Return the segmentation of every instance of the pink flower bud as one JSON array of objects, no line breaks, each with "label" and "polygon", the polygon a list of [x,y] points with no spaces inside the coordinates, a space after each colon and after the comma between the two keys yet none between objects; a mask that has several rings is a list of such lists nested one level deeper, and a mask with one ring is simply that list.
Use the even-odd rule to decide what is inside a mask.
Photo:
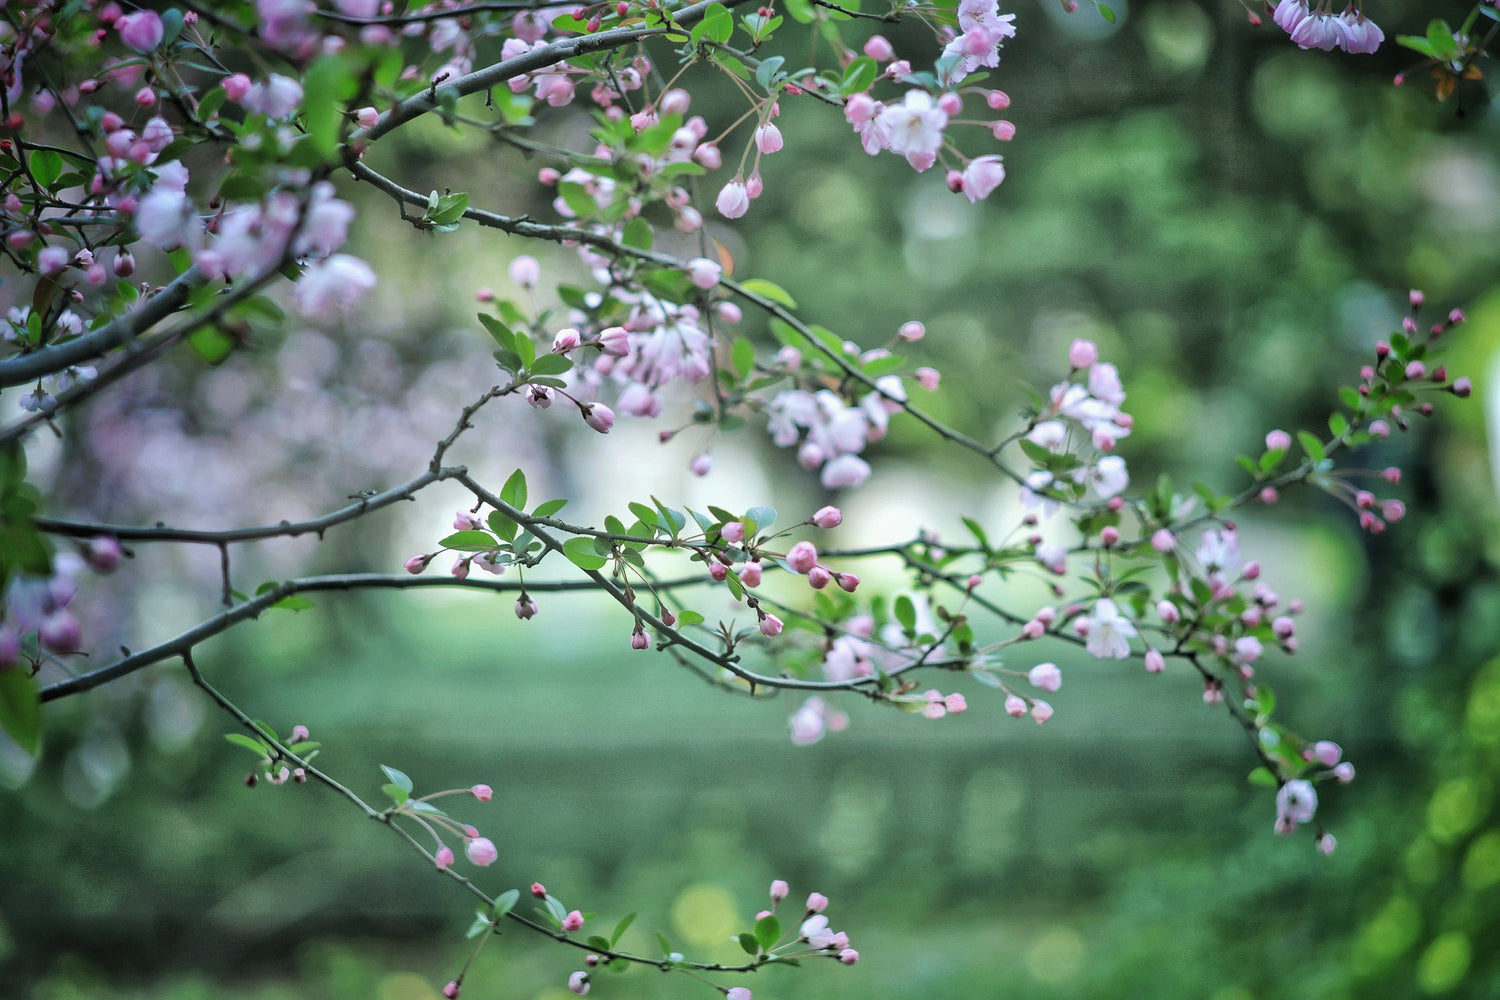
[{"label": "pink flower bud", "polygon": [[1453,308],[1448,315],[1448,322],[1451,324],[1456,324],[1464,322],[1466,318],[1464,313],[1459,308]]},{"label": "pink flower bud", "polygon": [[827,897],[820,893],[814,892],[809,895],[806,902],[806,912],[810,914],[819,913],[826,909],[829,903]]},{"label": "pink flower bud", "polygon": [[442,845],[435,854],[435,861],[436,867],[440,870],[446,869],[454,863],[455,858],[451,849],[445,845]]},{"label": "pink flower bud", "polygon": [[1118,544],[1121,536],[1119,530],[1113,526],[1105,526],[1100,533],[1100,539],[1103,547],[1110,548]]},{"label": "pink flower bud", "polygon": [[1423,303],[1424,299],[1424,295],[1422,291],[1413,288],[1409,293],[1409,301],[1412,307],[1420,307]]},{"label": "pink flower bud", "polygon": [[585,404],[584,413],[586,423],[601,434],[608,434],[615,421],[615,415],[610,408],[601,403],[596,402],[591,404]]},{"label": "pink flower bud", "polygon": [[1449,391],[1461,398],[1466,398],[1472,393],[1472,384],[1469,377],[1464,376],[1455,380],[1452,384]]},{"label": "pink flower bud", "polygon": [[743,522],[737,521],[729,521],[722,525],[720,529],[721,539],[731,544],[737,544],[745,540],[746,532]]},{"label": "pink flower bud", "polygon": [[568,989],[579,996],[583,996],[587,995],[590,989],[590,979],[589,974],[585,971],[580,970],[572,973],[568,980]]},{"label": "pink flower bud", "polygon": [[1028,672],[1028,680],[1032,685],[1049,692],[1055,692],[1060,688],[1062,680],[1059,668],[1053,662],[1038,664]]},{"label": "pink flower bud", "polygon": [[731,987],[726,994],[726,1000],[752,1000],[752,991],[745,987]]},{"label": "pink flower bud", "polygon": [[1268,451],[1275,451],[1279,450],[1283,451],[1289,448],[1291,444],[1291,437],[1287,432],[1278,429],[1268,432],[1265,438],[1265,446]]},{"label": "pink flower bud", "polygon": [[1323,832],[1318,835],[1315,841],[1317,849],[1325,856],[1331,855],[1335,850],[1337,845],[1336,838],[1331,833]]},{"label": "pink flower bud", "polygon": [[1173,624],[1180,620],[1181,615],[1179,609],[1173,602],[1167,600],[1163,600],[1157,603],[1156,608],[1158,615],[1165,624]]},{"label": "pink flower bud", "polygon": [[164,26],[158,14],[147,10],[138,10],[118,18],[115,25],[124,43],[139,53],[148,54],[161,45],[165,33]]},{"label": "pink flower bud", "polygon": [[877,34],[868,38],[863,47],[863,53],[878,62],[887,62],[894,58],[894,49],[892,45],[884,36]]},{"label": "pink flower bud", "polygon": [[708,567],[711,578],[716,582],[723,582],[728,577],[728,568],[718,561],[709,563]]},{"label": "pink flower bud", "polygon": [[1279,501],[1279,492],[1275,487],[1267,486],[1262,488],[1259,494],[1259,498],[1261,502],[1268,505],[1273,504]]},{"label": "pink flower bud", "polygon": [[1315,743],[1311,749],[1311,757],[1323,766],[1331,768],[1338,764],[1342,755],[1342,749],[1338,744],[1332,741],[1322,740]]},{"label": "pink flower bud", "polygon": [[673,88],[662,95],[658,102],[658,108],[662,114],[675,115],[685,114],[689,109],[691,102],[690,94],[686,90],[679,88]]},{"label": "pink flower bud", "polygon": [[638,628],[632,633],[631,640],[631,645],[633,649],[640,650],[646,650],[649,646],[649,639],[642,629]]},{"label": "pink flower bud", "polygon": [[1035,700],[1032,705],[1031,713],[1034,720],[1039,724],[1044,723],[1053,716],[1053,707],[1048,703],[1041,700]]},{"label": "pink flower bud", "polygon": [[403,565],[406,571],[414,575],[421,574],[425,569],[432,557],[429,555],[420,554],[411,557],[405,561]]},{"label": "pink flower bud", "polygon": [[721,190],[716,199],[715,206],[718,212],[726,218],[736,219],[745,215],[749,208],[750,198],[747,187],[743,181],[736,179],[726,184]]},{"label": "pink flower bud", "polygon": [[[834,574],[834,580],[841,589],[849,593],[854,593],[857,589],[861,581],[856,574],[845,572]],[[811,574],[809,578],[811,582]]]},{"label": "pink flower bud", "polygon": [[1092,341],[1081,339],[1075,339],[1070,346],[1068,353],[1069,364],[1072,368],[1080,370],[1089,368],[1098,361],[1099,357],[1097,347]]},{"label": "pink flower bud", "polygon": [[460,994],[461,984],[457,979],[446,984],[442,990],[443,996],[449,1000],[456,1000]]},{"label": "pink flower bud", "polygon": [[778,903],[789,895],[789,887],[786,881],[778,879],[771,882],[769,893],[773,904]]},{"label": "pink flower bud", "polygon": [[1144,663],[1146,670],[1150,673],[1162,673],[1165,669],[1165,662],[1163,654],[1155,649],[1148,649],[1144,658]]},{"label": "pink flower bud", "polygon": [[722,276],[722,267],[717,263],[701,257],[688,261],[685,270],[692,284],[696,287],[703,290],[711,289],[718,284]]},{"label": "pink flower bud", "polygon": [[305,741],[309,738],[310,733],[307,727],[299,724],[294,727],[289,738],[290,742],[295,743]]},{"label": "pink flower bud", "polygon": [[84,559],[95,572],[102,574],[110,573],[119,565],[124,553],[119,541],[111,536],[97,536],[89,541],[82,553]]},{"label": "pink flower bud", "polygon": [[847,966],[855,964],[859,959],[859,954],[854,948],[845,948],[839,953],[838,958],[841,963]]},{"label": "pink flower bud", "polygon": [[745,183],[745,189],[748,198],[752,200],[758,198],[762,192],[763,188],[763,182],[761,176],[758,171],[751,174]]},{"label": "pink flower bud", "polygon": [[1172,551],[1176,545],[1176,539],[1173,533],[1164,527],[1154,532],[1151,538],[1150,544],[1155,551],[1162,554]]},{"label": "pink flower bud", "polygon": [[768,123],[758,126],[754,131],[754,143],[761,154],[768,155],[781,150],[784,144],[783,136],[776,125]]},{"label": "pink flower bud", "polygon": [[1010,694],[1005,700],[1004,706],[1007,713],[1013,717],[1020,718],[1026,714],[1027,706],[1025,700],[1018,695]]},{"label": "pink flower bud", "polygon": [[1404,372],[1407,379],[1422,379],[1426,374],[1426,366],[1420,361],[1411,361],[1406,366]]},{"label": "pink flower bud", "polygon": [[817,526],[824,529],[830,529],[840,524],[842,520],[842,514],[839,508],[829,505],[821,508],[814,514],[811,520]]},{"label": "pink flower bud", "polygon": [[1353,764],[1344,760],[1333,767],[1332,772],[1336,779],[1342,783],[1348,783],[1355,779],[1355,769]]},{"label": "pink flower bud", "polygon": [[795,544],[788,552],[786,558],[788,564],[793,571],[804,575],[816,567],[818,556],[816,548],[811,542],[802,541]]},{"label": "pink flower bud", "polygon": [[580,332],[573,328],[565,328],[558,331],[555,336],[551,351],[556,354],[565,354],[578,348],[582,342]]},{"label": "pink flower bud", "polygon": [[1375,420],[1369,426],[1369,431],[1374,438],[1379,439],[1384,439],[1388,437],[1390,433],[1389,425],[1384,420]]},{"label": "pink flower bud", "polygon": [[475,784],[470,790],[477,800],[481,802],[487,802],[491,800],[493,795],[492,787],[485,784]]},{"label": "pink flower bud", "polygon": [[815,565],[807,573],[809,585],[816,590],[824,589],[833,580],[833,575],[825,566]]},{"label": "pink flower bud", "polygon": [[465,846],[465,854],[473,864],[483,867],[492,864],[498,857],[498,850],[490,839],[482,837],[474,837],[467,840]]},{"label": "pink flower bud", "polygon": [[747,587],[757,587],[761,584],[763,571],[761,564],[757,562],[747,562],[739,571],[739,578],[742,584]]},{"label": "pink flower bud", "polygon": [[529,892],[536,898],[545,898],[547,891],[544,885],[538,882],[534,882],[531,886]]},{"label": "pink flower bud", "polygon": [[783,631],[783,621],[773,614],[763,614],[759,620],[759,630],[765,637],[770,638],[777,636]]},{"label": "pink flower bud", "polygon": [[909,321],[901,326],[898,331],[898,336],[903,340],[909,342],[916,342],[921,340],[925,335],[925,325],[919,321]]},{"label": "pink flower bud", "polygon": [[991,130],[996,139],[1000,141],[1009,141],[1013,139],[1016,132],[1016,127],[1012,122],[1004,120],[998,120],[991,126]]},{"label": "pink flower bud", "polygon": [[561,929],[566,932],[571,932],[579,930],[584,926],[584,919],[579,911],[575,909],[567,914],[563,919],[561,923]]}]

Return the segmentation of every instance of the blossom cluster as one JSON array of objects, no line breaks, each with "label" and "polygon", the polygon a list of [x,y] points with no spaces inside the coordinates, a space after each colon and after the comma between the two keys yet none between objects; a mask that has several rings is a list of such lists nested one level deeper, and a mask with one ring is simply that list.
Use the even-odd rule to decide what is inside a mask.
[{"label": "blossom cluster", "polygon": [[1375,52],[1385,38],[1381,29],[1351,4],[1340,14],[1332,14],[1326,2],[1320,3],[1316,0],[1311,8],[1307,0],[1280,0],[1273,15],[1274,22],[1289,34],[1293,42],[1303,49],[1341,50],[1354,54],[1370,54]]},{"label": "blossom cluster", "polygon": [[77,552],[62,552],[52,559],[52,575],[45,577],[18,574],[9,581],[0,600],[0,670],[15,668],[27,660],[35,669],[43,658],[76,654],[83,648],[82,626],[71,606],[79,591],[78,578],[86,566],[100,574],[112,573],[125,554],[118,540],[109,536],[98,536],[82,544]]}]

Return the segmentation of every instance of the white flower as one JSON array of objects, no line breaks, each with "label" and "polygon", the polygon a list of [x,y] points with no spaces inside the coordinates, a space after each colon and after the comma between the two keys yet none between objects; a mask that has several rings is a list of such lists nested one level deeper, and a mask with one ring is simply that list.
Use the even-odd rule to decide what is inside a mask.
[{"label": "white flower", "polygon": [[1294,824],[1311,821],[1317,807],[1317,794],[1311,783],[1303,779],[1292,779],[1283,785],[1277,795],[1277,810],[1278,820],[1287,820]]},{"label": "white flower", "polygon": [[1133,623],[1120,614],[1113,600],[1102,597],[1095,605],[1094,614],[1087,619],[1089,626],[1086,648],[1091,655],[1097,658],[1125,659],[1130,655],[1129,640],[1138,634]]}]

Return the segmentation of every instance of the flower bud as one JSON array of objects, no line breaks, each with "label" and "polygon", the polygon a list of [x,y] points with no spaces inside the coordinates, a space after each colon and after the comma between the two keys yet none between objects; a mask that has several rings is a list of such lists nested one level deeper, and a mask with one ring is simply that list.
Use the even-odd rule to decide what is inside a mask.
[{"label": "flower bud", "polygon": [[770,897],[773,903],[778,903],[789,895],[789,885],[783,880],[777,879],[772,882],[770,886]]},{"label": "flower bud", "polygon": [[832,573],[827,568],[820,565],[816,565],[807,572],[809,586],[816,590],[823,590],[833,579]]},{"label": "flower bud", "polygon": [[615,415],[610,408],[601,403],[596,402],[591,404],[585,404],[584,415],[586,423],[601,434],[608,434],[615,421]]},{"label": "flower bud", "polygon": [[817,550],[811,542],[802,541],[795,544],[788,552],[786,557],[788,564],[793,571],[802,574],[807,574],[817,566]]},{"label": "flower bud", "polygon": [[498,857],[498,850],[490,839],[482,837],[474,837],[467,840],[465,847],[465,853],[469,860],[476,865],[483,867],[492,864]]},{"label": "flower bud", "polygon": [[590,989],[590,979],[589,974],[585,971],[580,970],[572,973],[569,978],[568,983],[569,990],[580,996],[586,996]]},{"label": "flower bud", "polygon": [[760,631],[765,637],[770,638],[777,636],[783,631],[784,623],[776,615],[767,613],[762,615],[759,620],[759,627]]},{"label": "flower bud", "polygon": [[1092,341],[1081,339],[1075,339],[1070,346],[1068,354],[1069,363],[1072,368],[1080,370],[1089,368],[1098,361],[1099,357],[1097,347]]},{"label": "flower bud", "polygon": [[561,923],[561,929],[566,932],[571,932],[579,930],[584,926],[584,919],[579,911],[575,909],[567,914],[563,919]]},{"label": "flower bud", "polygon": [[829,902],[826,896],[820,893],[814,892],[809,895],[806,902],[806,913],[820,913],[828,906]]},{"label": "flower bud", "polygon": [[457,979],[446,984],[442,990],[443,996],[449,1000],[456,1000],[460,994],[461,984]]},{"label": "flower bud", "polygon": [[842,520],[842,514],[839,508],[830,505],[820,508],[813,516],[811,520],[817,526],[824,529],[830,529],[840,524]]},{"label": "flower bud", "polygon": [[436,867],[440,870],[448,869],[454,862],[455,857],[451,849],[447,846],[443,844],[437,851],[434,858]]}]

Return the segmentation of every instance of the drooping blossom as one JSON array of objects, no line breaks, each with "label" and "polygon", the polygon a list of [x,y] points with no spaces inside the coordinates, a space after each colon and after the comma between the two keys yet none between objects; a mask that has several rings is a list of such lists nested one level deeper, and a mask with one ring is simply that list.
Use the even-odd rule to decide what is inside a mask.
[{"label": "drooping blossom", "polygon": [[1129,640],[1137,635],[1136,627],[1130,620],[1121,615],[1114,601],[1109,598],[1101,598],[1096,602],[1093,614],[1083,619],[1087,624],[1088,633],[1085,647],[1089,654],[1097,658],[1125,659],[1131,654]]}]

